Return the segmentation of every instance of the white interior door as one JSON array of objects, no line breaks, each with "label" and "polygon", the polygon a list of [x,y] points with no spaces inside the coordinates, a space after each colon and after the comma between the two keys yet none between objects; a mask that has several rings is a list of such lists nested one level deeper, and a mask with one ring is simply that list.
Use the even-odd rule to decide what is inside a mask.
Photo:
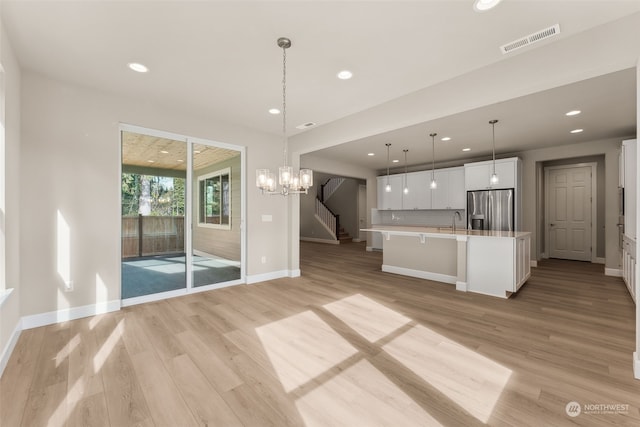
[{"label": "white interior door", "polygon": [[548,213],[546,221],[549,239],[549,257],[574,260],[591,261],[592,257],[592,187],[591,166],[584,166],[580,167],[554,168],[548,170],[547,178],[548,190]]}]

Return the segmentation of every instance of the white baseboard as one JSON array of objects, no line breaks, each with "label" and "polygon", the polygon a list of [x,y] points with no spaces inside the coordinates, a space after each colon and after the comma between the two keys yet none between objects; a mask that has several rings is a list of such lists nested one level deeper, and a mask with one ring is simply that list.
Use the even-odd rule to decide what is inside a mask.
[{"label": "white baseboard", "polygon": [[605,258],[603,257],[595,257],[592,262],[598,264],[605,264]]},{"label": "white baseboard", "polygon": [[333,244],[337,245],[340,244],[339,240],[326,239],[314,238],[304,237],[300,237],[300,240],[303,241],[328,244]]},{"label": "white baseboard", "polygon": [[29,329],[52,324],[91,316],[119,310],[121,306],[121,300],[113,300],[102,303],[70,308],[66,309],[22,317],[22,329]]},{"label": "white baseboard", "polygon": [[354,238],[353,237],[352,242],[359,243],[364,241],[367,239]]},{"label": "white baseboard", "polygon": [[2,352],[0,359],[0,377],[1,377],[13,351],[16,345],[22,330],[22,321],[23,320],[19,319],[12,333],[10,338]]},{"label": "white baseboard", "polygon": [[289,270],[289,276],[287,276],[293,278],[297,277],[300,277],[301,275],[301,270],[299,269],[295,269],[297,270]]},{"label": "white baseboard", "polygon": [[382,264],[382,271],[397,274],[430,280],[452,284],[456,284],[457,280],[457,277],[453,276],[436,273],[393,266]]},{"label": "white baseboard", "polygon": [[382,252],[382,248],[379,248],[370,246],[366,246],[366,251],[371,252]]},{"label": "white baseboard", "polygon": [[634,367],[634,376],[635,378],[640,380],[640,354],[639,352],[635,352],[633,353]]},{"label": "white baseboard", "polygon": [[122,300],[122,307],[126,307],[146,303],[153,302],[166,299],[171,298],[187,295],[186,288],[180,289],[155,293],[147,295],[137,296],[139,297],[133,297]]},{"label": "white baseboard", "polygon": [[607,276],[619,277],[622,277],[622,270],[620,269],[606,268],[605,266],[604,273]]},{"label": "white baseboard", "polygon": [[467,282],[456,281],[456,290],[458,291],[467,292]]},{"label": "white baseboard", "polygon": [[287,277],[297,277],[292,275],[297,271],[299,276],[300,270],[294,270],[293,272],[289,270],[281,270],[272,272],[253,275],[248,275],[246,278],[246,283],[249,284],[257,283]]},{"label": "white baseboard", "polygon": [[533,267],[537,267],[538,265],[538,264],[537,260],[530,260],[530,266]]}]

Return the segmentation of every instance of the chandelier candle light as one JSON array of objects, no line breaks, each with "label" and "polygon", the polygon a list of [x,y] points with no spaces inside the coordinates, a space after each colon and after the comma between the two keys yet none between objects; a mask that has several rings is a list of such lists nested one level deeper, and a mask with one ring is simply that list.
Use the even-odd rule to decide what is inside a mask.
[{"label": "chandelier candle light", "polygon": [[310,169],[302,169],[298,172],[288,165],[287,160],[288,155],[287,151],[288,147],[288,142],[286,124],[286,49],[291,48],[291,40],[287,38],[282,37],[277,40],[277,44],[283,51],[282,103],[282,126],[283,148],[283,166],[279,167],[279,172],[278,183],[281,187],[279,190],[276,184],[275,175],[268,169],[256,169],[256,186],[261,190],[262,194],[267,194],[272,195],[279,194],[285,196],[292,194],[307,194],[309,189],[313,184],[313,171]]},{"label": "chandelier candle light", "polygon": [[495,124],[499,121],[494,119],[495,120],[491,120],[488,122],[492,125],[493,145],[493,172],[490,178],[490,182],[493,186],[499,182],[498,174],[497,176],[495,165]]},{"label": "chandelier candle light", "polygon": [[434,173],[435,165],[435,144],[434,140],[437,133],[431,133],[430,135],[432,138],[432,179],[430,184],[430,188],[432,189],[436,189],[437,187],[437,183],[435,179]]}]

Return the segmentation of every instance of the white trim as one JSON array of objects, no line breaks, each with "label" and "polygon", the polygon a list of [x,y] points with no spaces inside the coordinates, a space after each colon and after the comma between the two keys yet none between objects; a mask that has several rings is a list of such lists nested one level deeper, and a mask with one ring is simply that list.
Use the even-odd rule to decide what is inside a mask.
[{"label": "white trim", "polygon": [[458,291],[467,292],[468,288],[467,283],[468,282],[456,281],[455,286],[456,284],[456,290]]},{"label": "white trim", "polygon": [[537,267],[538,265],[538,264],[537,260],[530,260],[530,267]]},{"label": "white trim", "polygon": [[[545,166],[543,170],[545,183],[544,182],[545,213],[544,224],[545,240],[545,253],[550,253],[549,241],[550,243],[549,228],[549,171],[557,169],[566,169],[584,167],[591,167],[591,248],[591,262],[596,264],[597,240],[597,162],[580,163],[554,166]],[[542,257],[546,258],[544,253]]]},{"label": "white trim", "polygon": [[383,264],[382,267],[382,271],[385,272],[403,275],[413,277],[452,284],[457,284],[457,277],[448,275],[411,269]]},{"label": "white trim", "polygon": [[313,242],[317,243],[332,244],[336,245],[340,244],[339,240],[325,239],[316,238],[302,237],[301,235],[300,240],[302,241]]},{"label": "white trim", "polygon": [[273,280],[286,277],[297,277],[296,274],[299,276],[300,274],[300,270],[280,270],[266,273],[251,275],[246,276],[246,283],[251,284]]},{"label": "white trim", "polygon": [[96,315],[121,310],[121,300],[112,300],[102,303],[92,304],[78,307],[74,307],[55,311],[32,315],[22,317],[22,329],[24,330],[58,323]]},{"label": "white trim", "polygon": [[621,269],[607,268],[605,266],[604,272],[605,276],[620,277],[622,277],[622,271]]},{"label": "white trim", "polygon": [[289,270],[289,277],[292,278],[300,277],[301,275],[301,271],[300,269],[297,269],[293,270]]},{"label": "white trim", "polygon": [[139,304],[151,302],[182,296],[188,295],[186,288],[181,289],[156,293],[134,297],[128,298],[122,300],[122,307],[126,307]]},{"label": "white trim", "polygon": [[640,379],[640,352],[634,352],[633,355],[633,366],[634,376],[636,379]]},{"label": "white trim", "polygon": [[8,362],[14,350],[21,333],[22,329],[22,319],[19,319],[13,331],[9,340],[5,346],[1,355],[0,360],[0,377],[1,377]]},{"label": "white trim", "polygon": [[605,258],[603,257],[595,257],[592,261],[593,263],[600,264],[605,264]]},{"label": "white trim", "polygon": [[14,288],[10,288],[0,291],[0,306],[1,308],[4,303],[9,297],[12,292],[13,292]]}]

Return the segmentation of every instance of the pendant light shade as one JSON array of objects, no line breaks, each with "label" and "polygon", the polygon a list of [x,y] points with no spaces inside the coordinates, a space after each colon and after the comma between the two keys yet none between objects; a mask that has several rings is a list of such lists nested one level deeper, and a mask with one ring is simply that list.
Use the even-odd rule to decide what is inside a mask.
[{"label": "pendant light shade", "polygon": [[288,156],[288,143],[286,123],[286,49],[291,48],[291,40],[282,36],[277,41],[277,45],[282,48],[283,56],[282,99],[282,127],[283,149],[283,166],[279,167],[278,172],[278,181],[276,182],[274,173],[267,169],[256,169],[256,186],[261,190],[262,194],[267,194],[271,195],[278,194],[286,196],[290,194],[307,194],[309,189],[313,184],[313,171],[310,169],[301,169],[297,171],[287,164]]},{"label": "pendant light shade", "polygon": [[387,177],[385,189],[385,192],[391,192],[391,188],[389,178],[389,169],[390,153],[390,149],[391,143],[386,143],[385,145],[387,148]]},{"label": "pendant light shade", "polygon": [[434,173],[435,167],[435,137],[438,133],[432,133],[429,135],[432,139],[432,179],[430,184],[430,188],[433,189],[437,189],[437,183],[435,179],[435,171]]},{"label": "pendant light shade", "polygon": [[409,192],[407,177],[407,152],[410,150],[406,149],[405,149],[403,150],[404,154],[405,165],[404,184],[403,194],[408,194]]},{"label": "pendant light shade", "polygon": [[490,184],[493,185],[497,184],[500,181],[496,172],[495,161],[495,124],[499,121],[495,119],[494,120],[490,120],[489,122],[492,126],[492,134],[493,146],[492,150],[493,166],[493,170],[492,174],[490,178]]}]

